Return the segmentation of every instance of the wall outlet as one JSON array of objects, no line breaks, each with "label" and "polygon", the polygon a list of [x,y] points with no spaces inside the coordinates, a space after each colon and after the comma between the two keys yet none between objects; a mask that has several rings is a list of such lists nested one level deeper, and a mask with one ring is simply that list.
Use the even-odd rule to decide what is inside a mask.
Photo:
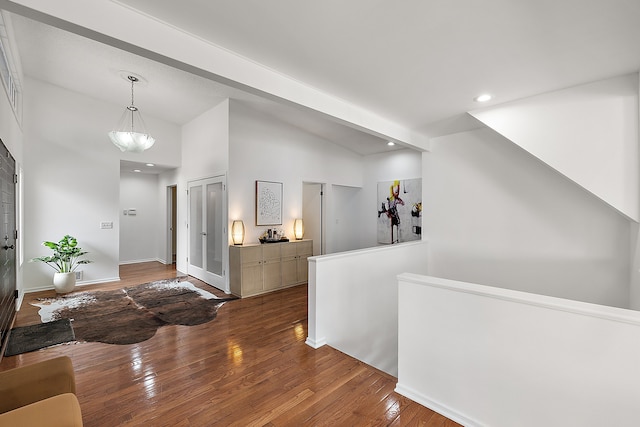
[{"label": "wall outlet", "polygon": [[83,271],[75,271],[75,278],[78,282],[78,280],[82,280],[83,278]]}]

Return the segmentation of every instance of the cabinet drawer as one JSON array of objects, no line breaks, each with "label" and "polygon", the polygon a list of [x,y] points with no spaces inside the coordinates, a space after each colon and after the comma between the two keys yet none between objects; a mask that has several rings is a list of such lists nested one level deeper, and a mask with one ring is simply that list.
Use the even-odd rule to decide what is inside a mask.
[{"label": "cabinet drawer", "polygon": [[313,242],[311,241],[303,241],[296,244],[296,250],[298,255],[308,256],[312,256],[313,252]]},{"label": "cabinet drawer", "polygon": [[273,260],[281,258],[281,243],[269,243],[262,246],[262,260]]},{"label": "cabinet drawer", "polygon": [[281,254],[282,258],[286,258],[295,257],[297,254],[297,244],[284,244],[286,245],[282,245],[281,252]]},{"label": "cabinet drawer", "polygon": [[242,264],[246,264],[261,263],[262,259],[262,248],[259,246],[252,246],[248,247],[241,248],[242,254]]}]

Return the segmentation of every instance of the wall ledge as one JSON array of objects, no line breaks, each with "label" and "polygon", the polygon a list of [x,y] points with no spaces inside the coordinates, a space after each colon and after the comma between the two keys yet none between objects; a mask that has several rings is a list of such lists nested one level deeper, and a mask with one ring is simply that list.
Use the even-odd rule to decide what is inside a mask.
[{"label": "wall ledge", "polygon": [[607,306],[572,300],[536,294],[489,286],[458,281],[430,276],[426,276],[409,273],[403,273],[398,276],[398,280],[410,283],[444,289],[496,299],[515,302],[559,311],[563,311],[581,315],[640,326],[640,311]]}]

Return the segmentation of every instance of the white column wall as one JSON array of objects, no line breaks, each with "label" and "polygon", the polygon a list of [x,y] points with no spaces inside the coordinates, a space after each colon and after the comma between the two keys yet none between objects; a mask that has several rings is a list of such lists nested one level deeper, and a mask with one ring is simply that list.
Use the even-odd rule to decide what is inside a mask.
[{"label": "white column wall", "polygon": [[[187,225],[188,221],[188,208],[187,185],[189,181],[227,174],[229,166],[229,99],[221,102],[182,127],[182,167],[177,170],[177,202],[178,206],[177,217],[177,255],[176,266],[179,271],[187,273],[188,237]],[[228,271],[228,265],[224,268]]]}]

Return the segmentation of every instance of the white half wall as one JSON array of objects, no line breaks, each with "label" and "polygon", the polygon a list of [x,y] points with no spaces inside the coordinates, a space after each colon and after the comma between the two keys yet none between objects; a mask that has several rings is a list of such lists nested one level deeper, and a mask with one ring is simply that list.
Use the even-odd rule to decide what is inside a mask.
[{"label": "white half wall", "polygon": [[640,394],[640,371],[637,364],[640,359],[640,312],[430,277],[404,274],[399,277],[399,371],[396,391],[466,426],[525,427],[552,426],[640,426],[640,412],[637,408],[637,399]]},{"label": "white half wall", "polygon": [[430,275],[618,307],[628,308],[630,273],[630,226],[628,220],[610,207],[490,129],[484,129],[437,138],[431,141],[431,152],[424,153],[423,169],[424,237],[430,241]]},{"label": "white half wall", "polygon": [[472,112],[470,114],[597,196],[634,221],[640,220],[640,155],[638,147],[638,72],[623,76],[540,95]]},{"label": "white half wall", "polygon": [[313,257],[309,259],[309,288],[308,333],[307,344],[315,348],[326,344],[394,376],[398,374],[398,298],[397,275],[403,272],[427,274],[427,259],[428,242],[418,241]]}]

